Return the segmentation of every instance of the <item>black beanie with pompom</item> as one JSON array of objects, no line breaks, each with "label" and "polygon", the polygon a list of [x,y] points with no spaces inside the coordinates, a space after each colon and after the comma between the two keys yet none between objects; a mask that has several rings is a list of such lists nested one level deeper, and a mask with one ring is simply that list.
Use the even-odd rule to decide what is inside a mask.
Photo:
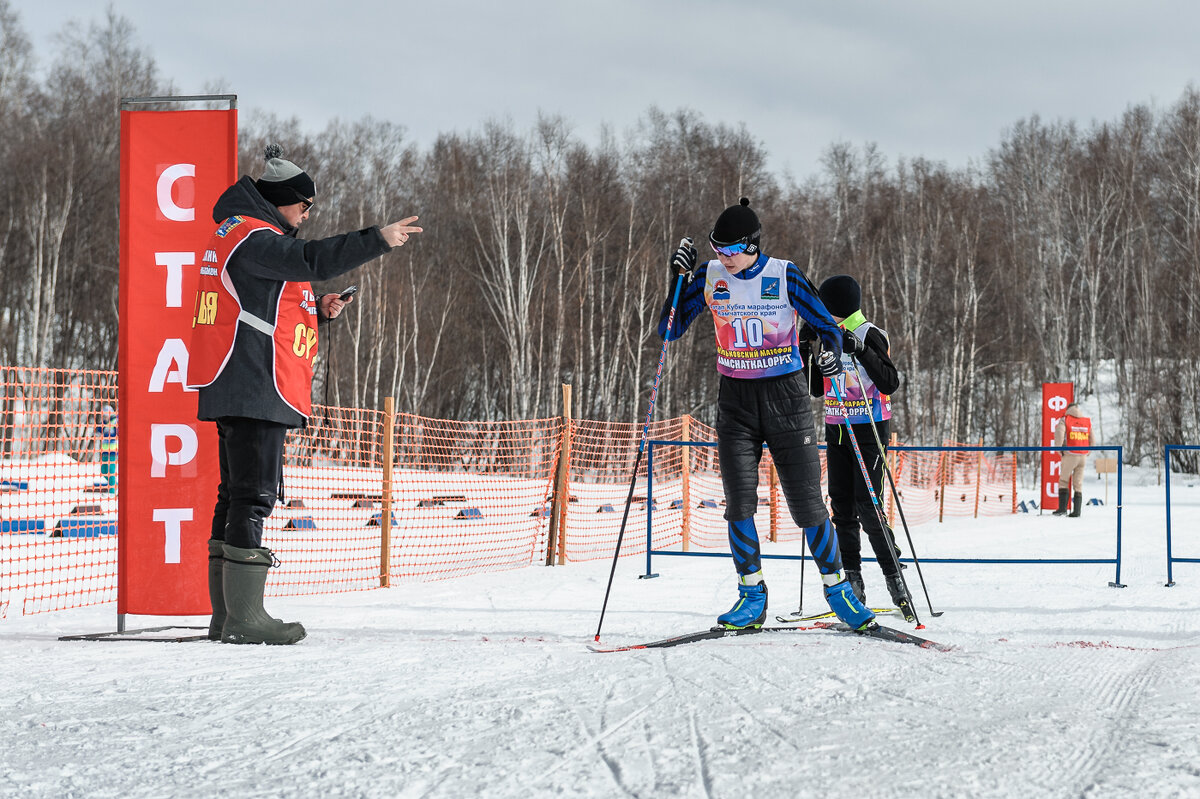
[{"label": "black beanie with pompom", "polygon": [[710,241],[715,245],[726,246],[743,241],[757,245],[761,228],[757,215],[749,207],[749,198],[741,197],[739,204],[726,208],[719,216],[710,234]]},{"label": "black beanie with pompom", "polygon": [[283,150],[277,143],[266,146],[265,157],[267,166],[262,175],[254,184],[259,192],[268,202],[278,207],[290,205],[313,198],[316,193],[314,182],[310,176],[293,163],[282,158]]}]

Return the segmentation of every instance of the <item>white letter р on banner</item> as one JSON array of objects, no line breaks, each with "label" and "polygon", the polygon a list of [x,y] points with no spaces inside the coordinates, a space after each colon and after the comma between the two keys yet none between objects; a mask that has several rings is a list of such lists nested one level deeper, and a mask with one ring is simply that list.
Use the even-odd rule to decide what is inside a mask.
[{"label": "white letter \u0440 on banner", "polygon": [[[198,440],[195,430],[188,424],[151,424],[151,451],[152,459],[151,476],[157,478],[166,477],[166,465],[179,466],[189,463],[196,458],[198,447]],[[168,452],[167,445],[168,437],[180,443],[178,449]]]}]

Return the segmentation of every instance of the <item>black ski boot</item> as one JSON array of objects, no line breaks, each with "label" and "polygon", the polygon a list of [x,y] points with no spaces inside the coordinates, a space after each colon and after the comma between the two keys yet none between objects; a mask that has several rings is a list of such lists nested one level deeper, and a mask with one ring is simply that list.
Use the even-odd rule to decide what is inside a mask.
[{"label": "black ski boot", "polygon": [[845,569],[844,572],[846,578],[850,584],[853,592],[859,602],[866,606],[865,587],[861,572],[862,571]]},{"label": "black ski boot", "polygon": [[911,597],[901,575],[898,573],[890,575],[885,575],[885,581],[893,603],[901,612],[905,620],[909,622],[916,622],[916,617],[912,608]]},{"label": "black ski boot", "polygon": [[1081,507],[1083,503],[1082,492],[1075,492],[1073,498],[1073,503],[1071,511],[1068,515],[1070,517],[1079,517],[1081,514]]},{"label": "black ski boot", "polygon": [[1051,514],[1054,516],[1065,516],[1068,511],[1068,489],[1059,489],[1058,496],[1058,509]]}]

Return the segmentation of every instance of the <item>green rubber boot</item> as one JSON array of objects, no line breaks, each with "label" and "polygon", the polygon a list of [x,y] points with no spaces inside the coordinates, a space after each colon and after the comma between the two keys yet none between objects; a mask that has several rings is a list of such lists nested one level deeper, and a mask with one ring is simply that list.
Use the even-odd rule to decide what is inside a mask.
[{"label": "green rubber boot", "polygon": [[262,606],[267,573],[274,561],[271,551],[265,548],[245,549],[224,544],[223,592],[227,614],[220,639],[226,643],[245,644],[295,644],[307,635],[301,623],[285,623],[268,615]]},{"label": "green rubber boot", "polygon": [[224,562],[223,547],[223,542],[211,538],[208,542],[209,551],[208,572],[208,585],[212,613],[207,639],[217,641],[221,640],[222,630],[226,619],[225,602],[223,590],[223,566]]}]

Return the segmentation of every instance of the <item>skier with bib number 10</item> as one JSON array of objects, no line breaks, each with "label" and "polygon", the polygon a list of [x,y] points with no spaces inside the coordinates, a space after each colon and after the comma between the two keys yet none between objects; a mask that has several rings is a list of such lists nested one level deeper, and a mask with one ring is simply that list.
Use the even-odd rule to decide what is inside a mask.
[{"label": "skier with bib number 10", "polygon": [[[721,375],[716,426],[730,548],[738,578],[738,597],[732,608],[718,617],[718,625],[731,629],[763,626],[768,599],[762,568],[760,543],[753,518],[758,506],[758,470],[764,443],[770,449],[791,516],[804,533],[822,578],[826,599],[834,613],[852,629],[864,629],[874,621],[874,615],[857,599],[843,572],[836,532],[830,523],[823,496],[817,440],[798,338],[800,324],[807,321],[825,345],[817,367],[828,378],[841,372],[842,333],[824,307],[814,286],[794,263],[760,252],[761,226],[746,197],[720,214],[708,238],[716,258],[697,265],[696,248],[686,244],[676,249],[671,262],[671,285],[657,331],[663,339],[677,340],[706,308],[712,312],[716,331],[717,368]],[[671,330],[667,329],[677,274],[685,280]]]}]

